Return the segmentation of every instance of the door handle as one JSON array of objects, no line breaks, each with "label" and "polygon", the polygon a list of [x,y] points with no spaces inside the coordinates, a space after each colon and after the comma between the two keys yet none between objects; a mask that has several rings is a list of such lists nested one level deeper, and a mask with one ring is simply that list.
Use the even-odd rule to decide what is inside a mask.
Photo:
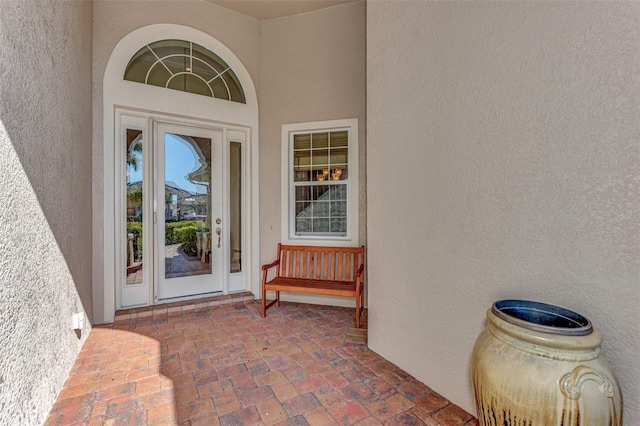
[{"label": "door handle", "polygon": [[217,246],[219,249],[221,246],[221,229],[222,228],[218,227],[216,229],[216,234],[218,235],[218,239]]}]

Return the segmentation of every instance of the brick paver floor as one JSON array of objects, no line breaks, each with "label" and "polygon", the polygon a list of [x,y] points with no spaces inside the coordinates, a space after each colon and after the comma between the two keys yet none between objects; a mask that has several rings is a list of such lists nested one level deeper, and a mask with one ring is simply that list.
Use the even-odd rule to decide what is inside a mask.
[{"label": "brick paver floor", "polygon": [[252,425],[256,424],[273,425],[478,425],[477,420],[396,366],[366,347],[366,313],[362,329],[353,329],[354,309],[287,303],[270,309],[266,318],[261,319],[259,304],[245,294],[118,312],[115,323],[93,328],[47,420],[46,425]]}]

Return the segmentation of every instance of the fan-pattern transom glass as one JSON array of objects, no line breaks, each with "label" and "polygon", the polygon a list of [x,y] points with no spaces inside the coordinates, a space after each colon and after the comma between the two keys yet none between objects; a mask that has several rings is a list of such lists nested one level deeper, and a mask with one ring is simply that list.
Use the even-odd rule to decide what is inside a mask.
[{"label": "fan-pattern transom glass", "polygon": [[242,103],[246,103],[244,92],[236,75],[226,62],[214,53],[202,46],[191,42],[179,40],[162,40],[146,45],[132,57],[127,66],[124,75],[125,80],[182,91]]}]

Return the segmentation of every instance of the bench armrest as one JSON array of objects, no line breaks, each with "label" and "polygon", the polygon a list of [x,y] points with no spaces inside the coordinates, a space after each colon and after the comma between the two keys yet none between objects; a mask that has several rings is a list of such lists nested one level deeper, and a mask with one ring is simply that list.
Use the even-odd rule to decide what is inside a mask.
[{"label": "bench armrest", "polygon": [[263,271],[266,271],[271,268],[278,265],[280,262],[279,260],[275,260],[275,261],[269,264],[263,265],[262,268]]}]

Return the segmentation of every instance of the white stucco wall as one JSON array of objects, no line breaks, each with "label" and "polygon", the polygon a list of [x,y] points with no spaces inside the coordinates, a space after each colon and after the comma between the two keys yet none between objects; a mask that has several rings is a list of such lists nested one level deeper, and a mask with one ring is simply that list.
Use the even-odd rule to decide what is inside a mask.
[{"label": "white stucco wall", "polygon": [[94,4],[93,91],[93,211],[94,241],[93,263],[94,309],[96,321],[102,322],[105,317],[104,306],[104,241],[103,228],[104,224],[103,159],[103,82],[106,64],[116,44],[126,35],[137,29],[153,24],[164,23],[184,25],[211,35],[226,46],[236,55],[246,68],[258,90],[259,40],[259,22],[253,19],[200,0],[177,0],[164,1],[130,0],[124,1],[96,0]]},{"label": "white stucco wall", "polygon": [[367,1],[367,158],[369,198],[368,215],[369,346],[466,410],[475,412],[470,373],[471,352],[476,337],[485,325],[485,312],[494,301],[505,298],[533,299],[566,307],[587,316],[604,334],[603,352],[616,370],[623,389],[625,425],[640,424],[640,150],[639,33],[640,3],[634,2],[390,2]]},{"label": "white stucco wall", "polygon": [[0,165],[0,297],[0,425],[34,425],[43,423],[90,329],[89,323],[79,335],[72,328],[72,314],[85,311],[87,318],[92,318],[91,257],[91,92],[92,2],[65,1],[1,0],[0,5]]},{"label": "white stucco wall", "polygon": [[[284,18],[261,21],[260,66],[260,162],[261,256],[264,263],[274,261],[276,254],[276,247],[281,238],[281,163],[282,125],[292,123],[357,118],[359,130],[358,150],[359,160],[359,244],[366,244],[366,200],[365,171],[366,142],[365,23],[365,2],[357,2]],[[302,300],[353,306],[355,302],[342,298],[302,297],[283,293],[283,300]]]}]

